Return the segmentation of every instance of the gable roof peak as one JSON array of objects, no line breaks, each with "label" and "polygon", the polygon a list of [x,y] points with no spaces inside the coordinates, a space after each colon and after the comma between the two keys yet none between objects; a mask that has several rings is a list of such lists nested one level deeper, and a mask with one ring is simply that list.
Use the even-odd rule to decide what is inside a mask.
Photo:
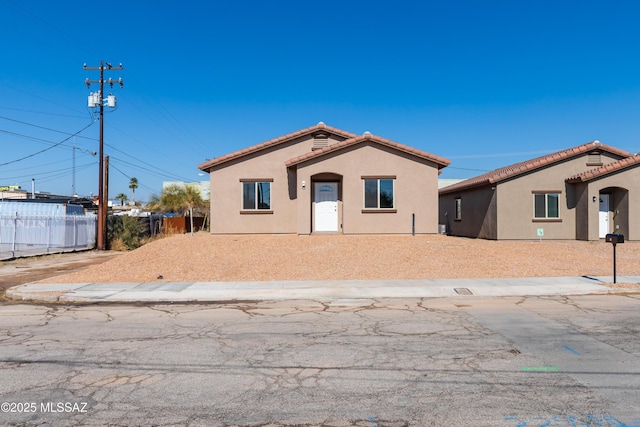
[{"label": "gable roof peak", "polygon": [[436,164],[439,170],[449,165],[451,160],[402,144],[398,143],[394,141],[374,135],[367,131],[361,136],[355,136],[322,148],[295,157],[286,161],[284,166],[290,167],[312,159],[318,158],[329,153],[331,153],[369,141],[373,143],[388,147],[394,150],[406,153],[412,156],[430,161]]},{"label": "gable roof peak", "polygon": [[581,182],[587,182],[591,180],[612,174],[629,168],[634,167],[640,163],[640,155],[637,154],[621,159],[615,162],[609,163],[600,167],[589,170],[572,176],[566,179],[566,182],[572,183]]},{"label": "gable roof peak", "polygon": [[325,125],[323,122],[319,122],[318,124],[254,145],[207,161],[198,165],[198,169],[208,172],[210,168],[245,156],[251,154],[292,141],[298,138],[311,135],[312,136],[321,132],[334,135],[341,139],[346,139],[355,138],[357,135],[334,127]]}]

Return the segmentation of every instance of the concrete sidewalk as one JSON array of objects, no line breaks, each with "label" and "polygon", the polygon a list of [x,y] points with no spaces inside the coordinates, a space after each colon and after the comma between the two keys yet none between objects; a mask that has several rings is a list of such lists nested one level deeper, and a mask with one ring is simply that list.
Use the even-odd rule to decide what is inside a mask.
[{"label": "concrete sidewalk", "polygon": [[261,282],[141,282],[124,283],[26,284],[7,289],[6,296],[15,300],[79,303],[106,302],[205,302],[247,300],[323,299],[427,298],[467,296],[518,296],[640,293],[640,276],[618,277],[616,282],[633,285],[624,287],[612,287],[605,284],[612,282],[612,277],[583,277],[570,277],[495,279],[382,280],[368,281],[353,280],[341,281],[283,281]]}]

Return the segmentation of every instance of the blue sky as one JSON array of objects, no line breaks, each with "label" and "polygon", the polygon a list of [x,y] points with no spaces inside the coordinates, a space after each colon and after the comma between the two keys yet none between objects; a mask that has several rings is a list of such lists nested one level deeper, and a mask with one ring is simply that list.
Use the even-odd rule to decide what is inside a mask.
[{"label": "blue sky", "polygon": [[[162,181],[209,179],[196,168],[201,162],[320,122],[359,134],[365,131],[451,159],[441,178],[467,178],[489,170],[597,139],[630,152],[640,152],[640,1],[393,1],[328,0],[321,2],[281,1],[119,1],[105,2],[0,0],[0,140],[4,151],[0,159],[0,186],[17,184],[30,191],[33,177],[38,191],[72,194],[75,151],[75,189],[79,195],[97,194],[97,156],[99,127],[86,107],[88,93],[84,78],[98,79],[97,72],[83,71],[83,65],[96,66],[103,60],[125,68],[105,76],[124,79],[125,87],[109,89],[118,99],[118,108],[105,114],[105,154],[110,156],[110,196],[123,192],[131,196],[128,186],[130,176],[139,179],[136,201],[161,192]],[[73,139],[69,136],[88,126]]]}]

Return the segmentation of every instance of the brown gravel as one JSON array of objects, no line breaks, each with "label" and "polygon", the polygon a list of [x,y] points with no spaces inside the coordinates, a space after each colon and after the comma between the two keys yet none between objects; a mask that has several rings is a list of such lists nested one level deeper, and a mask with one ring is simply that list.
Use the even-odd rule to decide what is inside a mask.
[{"label": "brown gravel", "polygon": [[[84,282],[229,281],[386,279],[537,277],[612,275],[612,246],[603,242],[561,241],[492,241],[432,235],[422,236],[354,236],[332,235],[301,236],[285,235],[236,235],[216,236],[205,233],[198,233],[193,236],[187,234],[169,237],[152,242],[138,249],[78,272],[56,277],[55,281],[61,283]],[[617,249],[617,275],[640,275],[640,242],[626,242]]]}]

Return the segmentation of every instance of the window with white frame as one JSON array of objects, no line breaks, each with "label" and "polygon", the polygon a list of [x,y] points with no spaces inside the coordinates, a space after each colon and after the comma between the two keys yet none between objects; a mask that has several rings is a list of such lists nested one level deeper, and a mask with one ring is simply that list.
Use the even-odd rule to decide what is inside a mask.
[{"label": "window with white frame", "polygon": [[242,210],[271,210],[271,199],[270,195],[271,191],[271,180],[242,180]]},{"label": "window with white frame", "polygon": [[555,192],[539,192],[534,194],[534,219],[559,219],[559,193]]},{"label": "window with white frame", "polygon": [[394,189],[395,181],[395,177],[363,177],[364,189],[364,209],[394,209],[395,207]]}]

